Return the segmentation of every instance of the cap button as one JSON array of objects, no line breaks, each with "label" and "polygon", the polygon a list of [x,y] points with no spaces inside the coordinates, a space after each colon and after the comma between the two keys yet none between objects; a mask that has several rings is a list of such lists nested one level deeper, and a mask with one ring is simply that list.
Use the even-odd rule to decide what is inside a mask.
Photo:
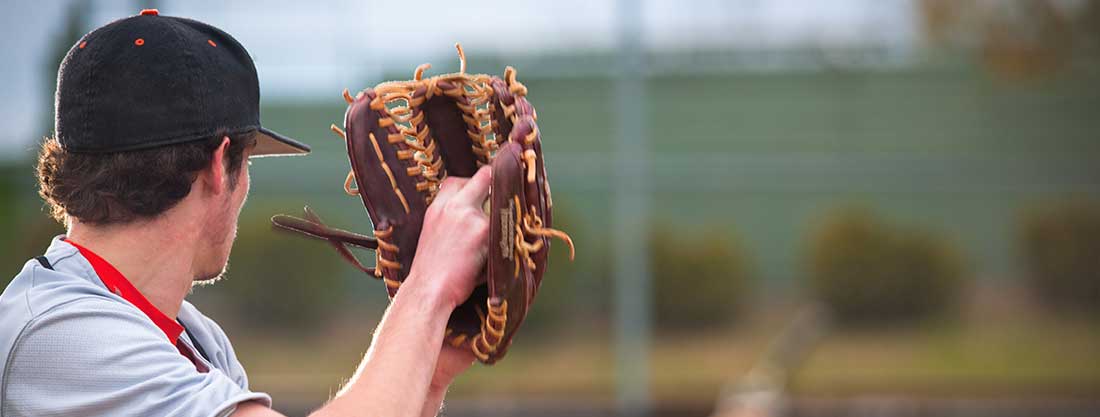
[{"label": "cap button", "polygon": [[142,9],[140,13],[140,15],[148,15],[155,16],[159,15],[159,13],[158,9],[152,8],[154,9]]}]

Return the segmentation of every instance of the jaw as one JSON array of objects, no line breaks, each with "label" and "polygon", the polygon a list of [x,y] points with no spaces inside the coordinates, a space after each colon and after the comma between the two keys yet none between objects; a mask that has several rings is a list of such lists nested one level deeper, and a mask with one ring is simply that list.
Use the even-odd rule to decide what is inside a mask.
[{"label": "jaw", "polygon": [[193,263],[194,280],[209,284],[219,279],[224,275],[231,250],[237,234],[237,222],[243,201],[234,207],[232,199],[236,195],[230,195],[214,207],[210,207],[198,228],[199,236],[195,239],[196,245]]}]

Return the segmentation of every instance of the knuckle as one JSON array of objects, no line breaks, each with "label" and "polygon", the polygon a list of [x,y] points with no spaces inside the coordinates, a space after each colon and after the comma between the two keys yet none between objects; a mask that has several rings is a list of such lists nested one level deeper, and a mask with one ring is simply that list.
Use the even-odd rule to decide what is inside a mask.
[{"label": "knuckle", "polygon": [[484,235],[487,236],[489,232],[490,228],[490,224],[487,218],[479,213],[477,213],[478,215],[473,218],[469,223],[473,233],[480,236]]},{"label": "knuckle", "polygon": [[468,220],[472,220],[479,213],[471,207],[465,204],[461,212],[464,219]]},{"label": "knuckle", "polygon": [[460,187],[467,180],[459,177],[447,177],[442,181],[441,187],[445,186],[449,188],[456,188]]},{"label": "knuckle", "polygon": [[428,205],[427,210],[427,212],[432,213],[436,213],[443,210],[443,208],[446,204],[446,201],[439,201],[438,199],[435,203]]},{"label": "knuckle", "polygon": [[425,213],[425,218],[429,218],[433,219],[439,216],[441,209],[442,204],[433,204],[429,205]]},{"label": "knuckle", "polygon": [[464,216],[467,217],[472,224],[487,225],[487,216],[478,208],[471,206],[467,206],[464,210]]}]

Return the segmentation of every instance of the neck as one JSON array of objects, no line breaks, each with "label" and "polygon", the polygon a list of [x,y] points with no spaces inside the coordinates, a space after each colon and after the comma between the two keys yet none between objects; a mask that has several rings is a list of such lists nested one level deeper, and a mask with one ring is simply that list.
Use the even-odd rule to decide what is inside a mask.
[{"label": "neck", "polygon": [[200,225],[187,221],[171,210],[153,220],[144,220],[123,225],[98,226],[80,223],[74,220],[69,229],[68,238],[94,252],[112,265],[129,281],[159,310],[170,318],[175,319],[185,297],[188,293],[196,276],[194,261],[197,253]]}]

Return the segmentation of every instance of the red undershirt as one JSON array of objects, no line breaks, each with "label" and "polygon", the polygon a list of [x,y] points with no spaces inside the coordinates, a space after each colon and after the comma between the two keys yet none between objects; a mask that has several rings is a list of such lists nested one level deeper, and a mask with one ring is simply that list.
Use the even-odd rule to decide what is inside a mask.
[{"label": "red undershirt", "polygon": [[121,297],[142,311],[156,326],[162,330],[170,342],[176,346],[180,353],[191,361],[199,372],[208,372],[207,368],[195,355],[188,346],[179,339],[185,328],[178,322],[169,317],[158,309],[127,279],[111,264],[90,250],[66,238],[65,241],[78,249],[82,256],[90,263],[94,270],[108,290]]}]

